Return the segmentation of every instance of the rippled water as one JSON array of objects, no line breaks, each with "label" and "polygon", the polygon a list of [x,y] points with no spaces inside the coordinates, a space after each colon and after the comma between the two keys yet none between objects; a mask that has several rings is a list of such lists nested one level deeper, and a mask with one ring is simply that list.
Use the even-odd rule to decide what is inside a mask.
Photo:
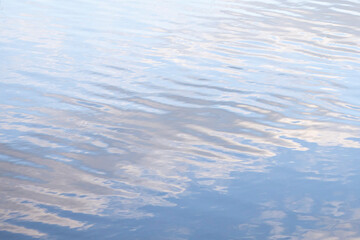
[{"label": "rippled water", "polygon": [[148,1],[86,0],[60,1],[38,0],[1,0],[0,8],[0,239],[147,239],[151,240],[170,239],[218,240],[237,239],[360,239],[360,1],[302,0],[265,0],[257,1],[235,0]]}]

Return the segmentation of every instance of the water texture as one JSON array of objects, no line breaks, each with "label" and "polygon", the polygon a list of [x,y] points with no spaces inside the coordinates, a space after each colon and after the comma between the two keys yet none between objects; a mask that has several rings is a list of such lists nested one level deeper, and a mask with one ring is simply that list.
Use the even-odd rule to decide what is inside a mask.
[{"label": "water texture", "polygon": [[0,7],[0,240],[45,239],[55,240],[126,239],[157,240],[300,239],[353,240],[360,239],[360,2],[356,0],[261,0],[257,1],[237,0],[169,0],[161,1],[83,0],[61,1],[39,0],[1,0]]}]

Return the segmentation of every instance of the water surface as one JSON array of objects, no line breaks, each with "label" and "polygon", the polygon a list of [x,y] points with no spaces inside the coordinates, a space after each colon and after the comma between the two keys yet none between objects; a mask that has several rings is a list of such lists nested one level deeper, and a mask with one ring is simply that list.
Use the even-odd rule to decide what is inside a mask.
[{"label": "water surface", "polygon": [[47,0],[1,0],[0,8],[0,239],[96,240],[101,239],[194,240],[261,239],[360,239],[360,11],[360,1],[300,0],[247,1],[243,0],[136,1],[96,0],[51,1]]}]

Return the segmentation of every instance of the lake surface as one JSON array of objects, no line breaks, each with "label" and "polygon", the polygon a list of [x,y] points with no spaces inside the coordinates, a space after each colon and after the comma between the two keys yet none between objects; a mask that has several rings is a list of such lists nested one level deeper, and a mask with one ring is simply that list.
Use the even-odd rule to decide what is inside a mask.
[{"label": "lake surface", "polygon": [[158,1],[84,0],[62,1],[38,0],[0,0],[0,240],[42,239],[59,240],[136,240],[169,240],[302,239],[351,240],[360,239],[360,1],[356,0],[269,0],[252,1],[242,0],[172,0]]}]

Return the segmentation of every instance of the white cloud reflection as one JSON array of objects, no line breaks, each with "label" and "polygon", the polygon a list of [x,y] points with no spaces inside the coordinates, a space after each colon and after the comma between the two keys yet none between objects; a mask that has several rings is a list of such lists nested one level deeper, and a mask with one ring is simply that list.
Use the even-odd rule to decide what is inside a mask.
[{"label": "white cloud reflection", "polygon": [[[21,13],[18,17],[7,15],[1,35],[8,61],[0,67],[5,76],[0,82],[0,87],[7,90],[1,95],[0,128],[0,191],[5,195],[0,201],[1,230],[36,237],[46,237],[46,233],[21,226],[15,222],[41,223],[77,230],[85,230],[91,227],[92,223],[67,217],[49,209],[54,208],[61,212],[107,217],[134,219],[151,217],[155,214],[142,208],[149,206],[175,207],[174,199],[190,194],[190,184],[198,184],[207,189],[225,194],[230,190],[221,180],[233,178],[232,174],[242,172],[266,173],[274,166],[283,148],[294,153],[311,151],[309,145],[355,149],[360,149],[358,103],[351,97],[354,78],[349,70],[358,69],[358,46],[355,28],[345,19],[335,17],[331,23],[318,18],[316,10],[289,8],[277,1],[240,4],[236,1],[213,1],[214,6],[203,2],[192,3],[166,2],[166,8],[155,8],[151,2],[140,8],[141,2],[127,3],[90,1],[87,9],[80,10],[81,2],[76,1],[58,9],[50,3],[36,1],[37,5],[32,7],[26,3],[9,4],[9,13]],[[343,211],[344,201],[324,201],[318,216],[313,210],[315,202],[310,196],[300,199],[286,199],[283,208],[266,206],[257,219],[271,227],[269,240],[286,237],[286,219],[290,211],[301,220],[325,225],[313,231],[297,225],[293,239],[356,239],[358,232],[354,222],[358,221],[360,213],[355,209],[352,215]],[[348,176],[324,167],[310,165],[294,168],[299,172],[319,173],[303,178],[338,182],[345,181]],[[76,18],[66,10],[78,8],[80,12]],[[344,37],[334,37],[335,30],[344,32]],[[255,220],[255,224],[241,225],[239,229],[258,226]],[[190,232],[185,228],[176,230],[187,236]],[[334,174],[325,177],[318,172]],[[316,1],[309,1],[310,6],[317,5]],[[140,13],[145,19],[137,20]],[[270,8],[275,3],[277,11]],[[274,22],[270,25],[264,18]],[[326,226],[335,226],[327,231]]]}]

